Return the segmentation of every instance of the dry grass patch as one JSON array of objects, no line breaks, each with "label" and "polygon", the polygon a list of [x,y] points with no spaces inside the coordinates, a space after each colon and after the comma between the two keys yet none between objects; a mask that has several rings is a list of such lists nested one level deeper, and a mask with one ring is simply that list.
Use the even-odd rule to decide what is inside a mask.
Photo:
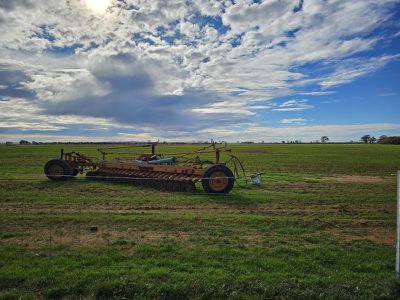
[{"label": "dry grass patch", "polygon": [[382,244],[390,246],[395,246],[395,229],[387,227],[373,228],[368,228],[355,228],[351,230],[346,229],[332,228],[327,229],[327,233],[331,234],[336,238],[342,240],[348,241],[367,240],[371,241],[378,244]]},{"label": "dry grass patch", "polygon": [[350,183],[354,183],[373,184],[383,184],[393,182],[395,181],[395,178],[390,176],[371,176],[349,175],[337,175],[335,176],[325,177],[321,178],[321,181],[326,182]]},{"label": "dry grass patch", "polygon": [[122,229],[112,225],[104,224],[98,225],[94,224],[62,223],[62,224],[50,226],[49,225],[35,226],[8,226],[2,229],[6,232],[12,233],[9,237],[0,239],[0,245],[17,245],[32,249],[36,249],[55,246],[83,247],[94,248],[100,246],[111,245],[117,243],[123,244],[125,243],[140,244],[157,241],[164,239],[186,240],[190,238],[189,232],[177,231],[172,232],[166,231],[148,230],[144,230],[137,228],[130,228]]}]

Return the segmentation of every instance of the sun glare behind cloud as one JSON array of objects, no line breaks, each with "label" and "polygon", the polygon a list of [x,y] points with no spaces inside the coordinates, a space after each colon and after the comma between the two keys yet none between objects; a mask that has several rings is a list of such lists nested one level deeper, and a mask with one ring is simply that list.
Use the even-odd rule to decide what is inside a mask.
[{"label": "sun glare behind cloud", "polygon": [[98,13],[104,13],[108,7],[111,1],[112,0],[86,0],[86,2],[88,6],[89,7]]}]

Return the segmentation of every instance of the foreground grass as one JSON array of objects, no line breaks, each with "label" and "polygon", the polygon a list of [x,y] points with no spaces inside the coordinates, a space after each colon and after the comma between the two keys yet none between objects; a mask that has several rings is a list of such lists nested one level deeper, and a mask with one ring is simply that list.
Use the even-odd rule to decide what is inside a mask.
[{"label": "foreground grass", "polygon": [[[100,299],[147,298],[237,298],[241,299],[282,298],[328,298],[335,299],[358,298],[396,299],[400,293],[400,283],[394,272],[395,200],[396,187],[394,177],[387,176],[400,168],[400,148],[380,145],[243,145],[233,147],[236,154],[245,161],[250,172],[267,171],[261,187],[248,187],[243,182],[227,196],[204,195],[199,186],[196,194],[170,193],[128,185],[100,182],[89,182],[79,178],[64,182],[52,182],[36,175],[17,175],[40,173],[46,160],[57,155],[60,146],[0,147],[1,172],[13,175],[0,175],[0,299],[35,298],[96,298]],[[63,146],[93,155],[98,145]],[[187,150],[196,146],[164,146],[167,152]]]}]

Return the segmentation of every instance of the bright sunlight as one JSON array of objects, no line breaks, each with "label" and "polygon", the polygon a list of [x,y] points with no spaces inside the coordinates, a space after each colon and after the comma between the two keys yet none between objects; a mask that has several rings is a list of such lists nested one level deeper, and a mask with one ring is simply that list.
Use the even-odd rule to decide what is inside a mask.
[{"label": "bright sunlight", "polygon": [[88,6],[92,9],[98,13],[104,13],[108,7],[111,1],[112,0],[86,0]]}]

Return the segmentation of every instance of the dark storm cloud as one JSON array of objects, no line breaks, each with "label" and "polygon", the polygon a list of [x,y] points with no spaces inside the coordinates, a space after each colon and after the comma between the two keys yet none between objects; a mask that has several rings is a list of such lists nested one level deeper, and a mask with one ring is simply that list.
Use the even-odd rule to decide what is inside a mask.
[{"label": "dark storm cloud", "polygon": [[2,70],[2,66],[0,66],[0,99],[9,97],[22,98],[30,99],[35,97],[35,94],[31,91],[24,88],[21,83],[28,81],[29,77],[25,75],[22,71],[16,70]]},{"label": "dark storm cloud", "polygon": [[26,7],[33,7],[32,1],[28,0],[0,0],[0,8],[6,10],[12,10],[19,6]]},{"label": "dark storm cloud", "polygon": [[0,83],[6,85],[12,85],[19,84],[20,82],[28,80],[28,78],[22,71],[18,70],[7,70],[7,66],[0,65]]},{"label": "dark storm cloud", "polygon": [[228,117],[215,119],[214,116],[206,116],[193,112],[192,109],[215,102],[218,98],[214,95],[205,91],[193,90],[187,90],[181,95],[153,95],[155,88],[155,82],[146,71],[146,65],[138,62],[133,56],[121,54],[107,58],[100,58],[89,68],[92,74],[109,88],[109,93],[104,96],[88,96],[55,103],[47,102],[44,107],[45,113],[55,115],[75,115],[106,118],[110,118],[120,123],[142,126],[146,126],[172,130],[195,130],[221,124],[232,123],[232,119]]},{"label": "dark storm cloud", "polygon": [[[213,121],[202,118],[190,110],[201,103],[207,103],[209,98],[205,93],[188,92],[184,95],[158,96],[151,97],[132,89],[136,86],[133,82],[125,78],[122,82],[117,82],[117,89],[113,90],[109,95],[101,97],[87,97],[69,101],[47,105],[46,110],[47,114],[61,115],[66,114],[106,118],[110,118],[122,123],[143,126],[153,126],[166,129],[175,130],[193,130],[198,129],[205,122],[209,124]],[[127,88],[130,81],[133,84]],[[122,86],[127,89],[121,89]]]}]

